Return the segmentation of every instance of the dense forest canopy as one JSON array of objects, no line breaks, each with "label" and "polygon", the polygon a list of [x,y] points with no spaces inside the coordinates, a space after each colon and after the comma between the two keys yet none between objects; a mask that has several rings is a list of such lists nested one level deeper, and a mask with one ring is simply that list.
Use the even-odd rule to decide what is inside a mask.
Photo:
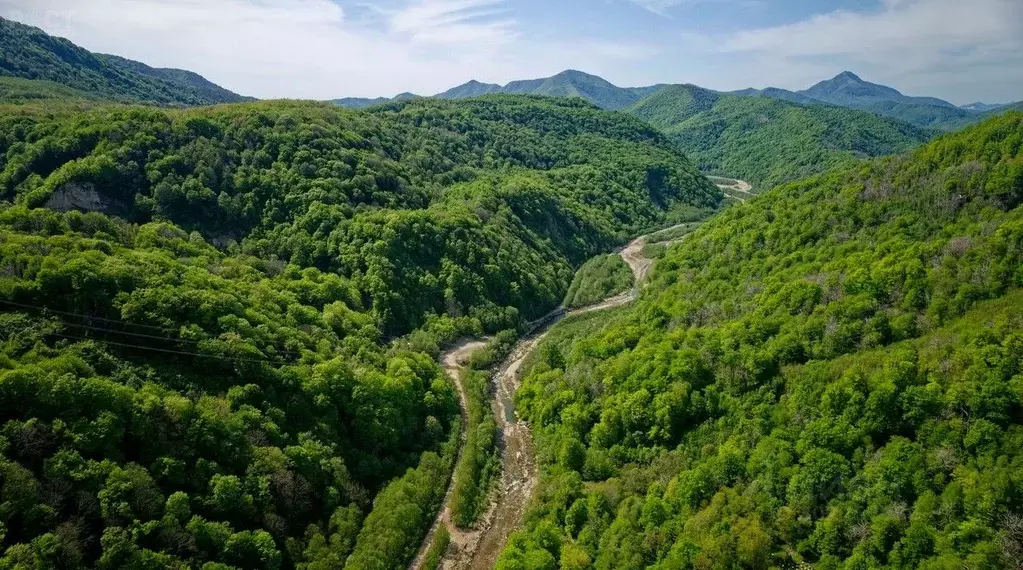
[{"label": "dense forest canopy", "polygon": [[29,207],[92,208],[135,222],[166,219],[215,243],[267,259],[273,258],[340,274],[355,282],[387,333],[406,333],[422,324],[428,314],[520,307],[530,319],[557,303],[571,279],[571,267],[665,217],[667,209],[684,216],[717,205],[721,195],[655,130],[627,116],[606,113],[580,101],[499,97],[461,103],[419,99],[360,113],[312,103],[269,103],[185,111],[105,107],[81,114],[50,117],[26,113],[0,119],[0,138],[9,150],[0,160],[0,189],[7,198]]},{"label": "dense forest canopy", "polygon": [[908,155],[877,160],[777,188],[708,222],[664,255],[636,307],[611,316],[589,315],[552,335],[539,350],[518,394],[519,411],[532,424],[545,479],[525,531],[514,535],[497,568],[698,569],[791,567],[805,563],[821,569],[897,569],[1020,568],[1023,556],[1023,298],[1023,114],[1011,113],[936,141]]},{"label": "dense forest canopy", "polygon": [[579,267],[565,297],[563,304],[566,308],[577,308],[591,305],[624,292],[633,287],[634,277],[631,270],[618,253],[594,257]]},{"label": "dense forest canopy", "polygon": [[[981,112],[871,84],[848,72],[799,93],[773,88],[725,94],[684,84],[623,88],[577,70],[501,86],[472,81],[431,98],[253,102],[191,73],[96,53],[0,17],[0,568],[402,570],[420,550],[434,567],[461,535],[442,526],[432,544],[422,544],[449,487],[452,530],[485,522],[500,473],[502,417],[491,413],[492,371],[509,352],[526,356],[516,409],[532,431],[542,476],[539,497],[497,562],[501,570],[970,569],[1023,568],[1023,120],[1019,103]],[[644,254],[659,261],[634,305],[569,316],[527,354],[517,339],[557,305],[579,308],[631,289],[633,273],[613,248],[666,225],[650,236]],[[701,171],[749,180],[763,196],[728,190],[748,203],[732,207]],[[479,341],[455,379],[447,377],[437,358],[466,338]],[[987,121],[900,156],[940,132],[983,119]]]},{"label": "dense forest canopy", "polygon": [[451,470],[459,422],[457,397],[435,361],[438,348],[461,337],[513,329],[560,303],[576,266],[644,228],[710,212],[722,196],[660,133],[630,116],[607,113],[581,101],[501,96],[466,102],[410,101],[358,112],[313,103],[254,103],[186,110],[100,105],[83,107],[50,101],[5,109],[0,118],[0,263],[0,515],[1,567],[397,568],[408,563],[434,513]]}]

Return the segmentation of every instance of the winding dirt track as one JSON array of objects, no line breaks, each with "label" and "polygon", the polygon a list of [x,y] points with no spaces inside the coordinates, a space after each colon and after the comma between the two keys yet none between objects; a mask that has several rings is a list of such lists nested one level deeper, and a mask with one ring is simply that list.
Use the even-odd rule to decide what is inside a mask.
[{"label": "winding dirt track", "polygon": [[[518,419],[514,409],[514,396],[520,384],[519,371],[524,361],[544,338],[552,326],[567,316],[576,315],[623,306],[636,299],[641,285],[645,282],[654,261],[641,255],[648,236],[644,236],[634,240],[621,250],[620,254],[633,272],[635,285],[631,290],[590,306],[568,311],[560,307],[539,321],[532,333],[519,342],[494,376],[492,406],[500,432],[499,443],[502,455],[502,479],[491,506],[471,530],[458,529],[450,520],[450,503],[454,486],[454,477],[449,484],[443,507],[409,570],[419,570],[440,524],[446,525],[451,533],[451,544],[440,566],[446,570],[481,570],[493,568],[511,533],[521,526],[527,508],[537,487],[538,479],[532,436],[528,424]],[[443,361],[446,371],[457,386],[464,417],[466,401],[459,370],[473,351],[486,345],[481,341],[465,341],[444,354]]]},{"label": "winding dirt track", "polygon": [[[452,379],[458,394],[463,426],[467,423],[467,396],[460,372],[463,366],[467,363],[473,352],[488,345],[486,340],[464,340],[447,351],[442,358],[442,364],[447,375]],[[458,544],[465,539],[460,535],[467,534],[457,528],[451,519],[451,504],[455,483],[454,475],[452,475],[442,504],[442,508],[430,529],[419,551],[410,568],[417,569],[422,567],[429,549],[441,525],[446,525],[451,534],[451,543]],[[466,441],[467,436],[464,426],[460,437],[459,446],[454,465],[458,462]]]},{"label": "winding dirt track", "polygon": [[745,203],[749,199],[756,195],[752,193],[752,185],[745,181],[736,179],[732,179],[721,177],[712,177],[712,180],[718,188],[724,191],[726,195],[737,200],[741,203]]}]

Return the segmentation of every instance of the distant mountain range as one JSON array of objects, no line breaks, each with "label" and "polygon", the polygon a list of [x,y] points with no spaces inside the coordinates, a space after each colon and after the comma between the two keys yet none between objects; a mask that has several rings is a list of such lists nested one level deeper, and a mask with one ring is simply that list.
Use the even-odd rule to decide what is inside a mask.
[{"label": "distant mountain range", "polygon": [[[751,88],[727,93],[734,96],[770,98],[800,105],[830,105],[862,110],[901,120],[918,127],[945,130],[955,129],[986,117],[984,113],[1001,109],[1006,106],[977,103],[961,107],[938,98],[908,96],[891,87],[865,81],[852,72],[846,71],[831,79],[820,82],[805,90],[795,91],[772,87],[761,89]],[[456,99],[499,93],[543,95],[565,97],[581,97],[604,109],[615,110],[625,109],[668,86],[664,84],[641,87],[621,88],[600,77],[574,70],[568,70],[551,77],[516,81],[503,86],[472,81],[435,95],[439,98]],[[350,108],[360,108],[395,100],[383,98],[371,99],[350,98],[331,101]],[[407,98],[415,95],[404,94],[398,98]]]},{"label": "distant mountain range", "polygon": [[929,97],[912,97],[904,95],[894,88],[865,81],[852,72],[844,71],[832,79],[823,81],[799,93],[810,98],[840,106],[855,107],[866,107],[883,102],[895,102],[907,104],[939,106],[956,109],[956,105],[940,99]]},{"label": "distant mountain range", "polygon": [[[634,88],[621,88],[600,77],[575,70],[568,70],[548,78],[514,81],[506,85],[488,84],[473,80],[433,96],[442,99],[459,99],[499,93],[504,94],[539,95],[558,97],[580,97],[588,100],[602,108],[610,110],[620,110],[634,104],[646,96],[665,86],[662,85]],[[333,100],[332,103],[351,108],[362,108],[378,104],[417,96],[406,92],[391,99],[383,98],[348,98]]]},{"label": "distant mountain range", "polygon": [[881,115],[899,119],[919,127],[941,128],[945,127],[952,128],[970,116],[974,111],[963,109],[939,98],[906,96],[894,88],[865,81],[852,72],[845,71],[831,79],[822,81],[805,90],[795,92],[774,87],[761,90],[751,88],[731,93],[742,96],[758,96],[787,101],[803,105],[826,104],[869,111]]},{"label": "distant mountain range", "polygon": [[662,85],[634,88],[620,88],[600,77],[573,70],[567,70],[552,77],[512,82],[504,86],[492,84],[484,84],[473,81],[441,93],[437,97],[447,99],[455,99],[493,93],[539,95],[561,97],[581,97],[591,101],[603,108],[611,110],[620,110],[632,105],[646,96],[663,87]]},{"label": "distant mountain range", "polygon": [[89,97],[120,101],[182,106],[203,105],[251,100],[221,87],[190,71],[153,68],[142,63],[111,55],[93,53],[65,39],[52,36],[37,28],[0,18],[0,77],[49,81]]},{"label": "distant mountain range", "polygon": [[[206,105],[254,100],[223,88],[190,71],[154,68],[139,62],[112,55],[93,53],[65,39],[52,36],[37,28],[0,18],[0,97],[7,101],[21,101],[47,97],[93,99],[176,106]],[[942,130],[956,129],[1012,107],[978,102],[958,107],[939,98],[908,96],[891,87],[866,81],[848,70],[799,92],[773,87],[735,91],[727,94],[742,97],[773,99],[804,106],[831,105],[861,110],[901,120],[918,127]],[[551,77],[513,81],[506,85],[490,84],[473,80],[435,95],[442,99],[458,99],[498,93],[583,98],[604,109],[625,110],[669,86],[664,84],[641,87],[619,87],[600,77],[575,70],[567,70]],[[393,98],[342,98],[330,102],[347,108],[363,108],[416,97],[413,93],[403,93]],[[18,83],[18,79],[42,82],[38,84]]]},{"label": "distant mountain range", "polygon": [[[443,99],[457,99],[499,94],[515,94],[580,97],[604,109],[618,110],[637,116],[670,136],[704,172],[742,178],[762,189],[853,163],[859,159],[903,152],[926,141],[940,132],[957,129],[1010,109],[1023,107],[1023,103],[1004,106],[978,103],[963,108],[938,98],[908,96],[891,87],[868,82],[848,70],[799,92],[774,87],[722,92],[691,85],[659,85],[622,89],[600,77],[569,69],[552,77],[511,82],[503,86],[472,81],[432,96]],[[360,108],[413,96],[406,93],[394,99],[341,99],[333,102],[347,107]]]},{"label": "distant mountain range", "polygon": [[965,105],[961,106],[961,108],[966,110],[980,112],[990,111],[1002,108],[1007,106],[1009,104],[989,104],[981,102],[975,102]]},{"label": "distant mountain range", "polygon": [[[906,96],[892,87],[871,83],[848,71],[798,92],[779,88],[749,89],[727,93],[686,85],[654,85],[643,87],[619,87],[600,77],[569,69],[552,77],[515,81],[502,85],[471,81],[433,96],[440,99],[460,99],[496,94],[583,98],[602,108],[634,114],[665,133],[706,172],[741,177],[761,189],[863,158],[900,152],[929,139],[942,130],[952,130],[1008,110],[1023,108],[1023,102],[1004,106],[977,103],[960,108],[939,98]],[[223,88],[194,73],[176,69],[159,69],[117,56],[94,53],[38,29],[0,18],[0,103],[15,104],[41,100],[111,101],[172,106],[207,105],[251,100]],[[343,107],[361,108],[419,97],[409,92],[390,98],[345,98],[332,102]]]}]

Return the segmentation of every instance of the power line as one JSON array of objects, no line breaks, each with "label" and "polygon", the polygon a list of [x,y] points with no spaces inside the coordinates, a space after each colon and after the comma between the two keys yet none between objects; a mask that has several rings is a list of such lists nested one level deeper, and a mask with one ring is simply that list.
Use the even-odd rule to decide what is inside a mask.
[{"label": "power line", "polygon": [[142,338],[167,341],[185,343],[193,345],[199,345],[201,341],[195,341],[186,339],[158,336],[110,329],[83,324],[62,321],[61,324],[67,326],[86,329],[99,332],[105,332]]},{"label": "power line", "polygon": [[112,319],[89,315],[64,311],[16,302],[5,299],[0,299],[0,303],[2,303],[21,308],[32,309],[40,311],[45,311],[64,316],[71,316],[80,318],[120,324],[155,330],[159,330],[169,332],[179,332],[175,329],[161,327],[150,325],[131,323],[122,320]]},{"label": "power line", "polygon": [[[186,343],[195,346],[199,346],[201,341],[153,335],[129,331],[118,330],[77,323],[62,321],[62,324],[69,327],[129,336],[139,338],[172,342]],[[5,303],[20,307],[52,312],[57,314],[95,320],[168,331],[175,330],[147,325],[128,323],[121,321],[62,311],[58,311],[47,308],[12,302],[0,299],[0,303]],[[280,355],[298,358],[302,355],[293,351],[280,349],[273,347]]]},{"label": "power line", "polygon": [[255,359],[240,357],[229,357],[166,349],[142,346],[97,339],[64,334],[60,333],[43,333],[49,336],[57,337],[65,339],[83,341],[95,341],[120,347],[151,351],[169,354],[191,356],[235,362],[267,363],[272,364],[272,362],[266,359]]},{"label": "power line", "polygon": [[[80,328],[98,332],[103,332],[140,338],[172,342],[186,343],[197,347],[201,345],[203,341],[197,341],[185,339],[167,337],[122,331],[88,325],[61,321],[62,325],[74,328]],[[273,347],[278,354],[299,358],[301,354],[292,351],[276,349],[278,347]]]}]

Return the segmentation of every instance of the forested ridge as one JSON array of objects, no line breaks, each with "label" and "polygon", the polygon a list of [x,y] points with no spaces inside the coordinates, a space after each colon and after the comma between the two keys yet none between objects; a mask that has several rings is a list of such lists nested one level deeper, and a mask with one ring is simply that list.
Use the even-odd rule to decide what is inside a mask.
[{"label": "forested ridge", "polygon": [[49,101],[5,109],[0,118],[0,253],[0,410],[0,525],[4,567],[400,568],[409,562],[434,514],[451,471],[458,423],[457,397],[435,361],[439,348],[462,337],[512,329],[558,305],[568,288],[575,266],[646,227],[704,215],[720,204],[721,195],[659,132],[631,117],[604,112],[584,102],[519,96],[466,101],[407,101],[357,112],[314,103],[255,103],[185,110],[103,105],[85,107]]},{"label": "forested ridge", "polygon": [[497,567],[502,569],[781,568],[807,564],[819,569],[918,568],[1018,568],[1023,562],[1023,370],[1019,361],[1023,325],[1023,113],[1009,113],[934,142],[908,155],[875,160],[781,187],[716,217],[665,253],[636,307],[609,315],[588,315],[552,332],[526,371],[517,409],[531,423],[545,478],[524,530],[513,536]]},{"label": "forested ridge", "polygon": [[[60,84],[63,97],[88,98],[179,106],[237,102],[249,99],[213,84],[199,75],[185,70],[153,68],[138,62],[111,55],[92,53],[63,38],[52,36],[39,29],[0,17],[0,77],[41,81],[44,89],[49,82]],[[0,89],[0,102],[20,102],[7,94]]]},{"label": "forested ridge", "polygon": [[720,196],[656,131],[629,117],[602,112],[583,102],[505,97],[457,103],[421,100],[359,113],[311,103],[264,103],[178,112],[138,108],[108,109],[52,118],[28,113],[3,119],[11,148],[0,164],[0,190],[20,205],[65,208],[84,203],[134,222],[165,219],[221,245],[261,257],[340,273],[355,280],[388,334],[403,334],[423,324],[426,314],[520,307],[530,319],[557,303],[571,278],[571,267],[663,218],[668,208],[688,217],[715,206]]},{"label": "forested ridge", "polygon": [[674,85],[663,88],[626,110],[660,129],[675,140],[700,169],[710,173],[741,178],[761,189],[854,164],[859,160],[907,151],[930,138],[932,133],[893,119],[878,116],[869,112],[824,104],[805,105],[763,97],[747,97],[719,93],[690,85]]}]

